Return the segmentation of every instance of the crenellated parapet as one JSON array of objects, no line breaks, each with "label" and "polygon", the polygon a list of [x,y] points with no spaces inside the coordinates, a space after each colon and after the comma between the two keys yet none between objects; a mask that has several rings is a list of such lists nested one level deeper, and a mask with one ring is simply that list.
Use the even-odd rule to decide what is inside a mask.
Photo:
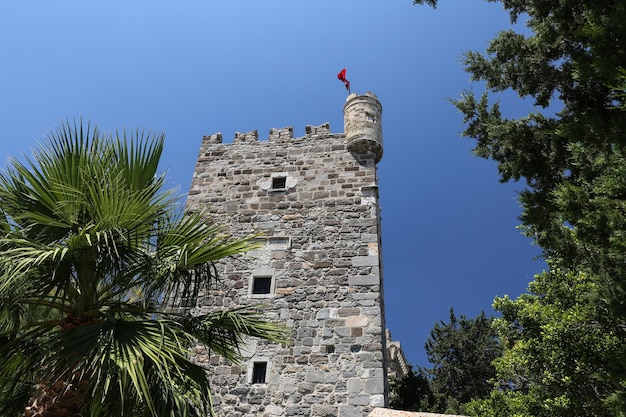
[{"label": "crenellated parapet", "polygon": [[207,135],[203,137],[203,143],[220,144],[223,142],[222,132],[220,132],[211,135]]},{"label": "crenellated parapet", "polygon": [[275,142],[286,141],[293,139],[293,127],[291,126],[281,128],[271,128],[269,132],[269,141]]},{"label": "crenellated parapet", "polygon": [[317,126],[315,126],[307,125],[305,129],[307,137],[314,137],[331,134],[330,133],[330,124],[328,123],[324,123],[324,124]]},{"label": "crenellated parapet", "polygon": [[[295,141],[317,140],[327,138],[331,136],[342,136],[349,151],[357,157],[367,157],[367,155],[373,155],[376,164],[381,160],[383,152],[382,117],[382,106],[374,93],[368,92],[362,95],[350,94],[347,98],[343,109],[344,117],[344,132],[339,134],[331,134],[329,122],[317,126],[307,125],[305,129],[305,136],[294,138],[293,127],[289,126],[281,128],[270,128],[267,139],[260,141],[257,129],[247,132],[236,132],[232,144],[249,144],[257,142],[284,143]],[[217,133],[203,138],[203,148],[210,145],[222,143],[222,133]]]},{"label": "crenellated parapet", "polygon": [[[305,126],[305,136],[301,137],[294,137],[293,126],[289,126],[281,128],[270,128],[268,138],[259,140],[258,130],[254,130],[247,132],[236,132],[232,144],[242,143],[263,142],[283,142],[293,140],[299,140],[316,139],[325,136],[331,135],[330,128],[330,124],[327,122],[318,126],[308,125]],[[209,144],[219,144],[223,143],[223,137],[221,132],[210,135],[203,136],[203,142]]]},{"label": "crenellated parapet", "polygon": [[257,129],[252,131],[243,133],[239,132],[236,132],[234,138],[233,143],[246,143],[258,141],[258,133]]}]

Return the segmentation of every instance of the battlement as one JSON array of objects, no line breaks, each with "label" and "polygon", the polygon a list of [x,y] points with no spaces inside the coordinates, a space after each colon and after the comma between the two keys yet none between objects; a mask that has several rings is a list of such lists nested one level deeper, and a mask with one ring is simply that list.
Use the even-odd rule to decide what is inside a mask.
[{"label": "battlement", "polygon": [[[354,93],[348,96],[343,108],[344,120],[344,132],[331,134],[329,122],[317,126],[307,125],[305,129],[305,136],[294,138],[293,125],[281,128],[270,128],[267,140],[259,140],[258,129],[247,132],[236,132],[231,144],[274,143],[288,143],[295,140],[300,143],[309,139],[325,139],[330,137],[339,138],[344,138],[347,149],[355,155],[361,155],[374,154],[375,164],[381,160],[383,153],[382,118],[382,107],[375,93],[367,92],[361,95]],[[203,137],[201,149],[223,143],[223,135],[219,132],[214,134]]]},{"label": "battlement", "polygon": [[[273,142],[283,142],[293,140],[302,140],[319,138],[321,136],[327,136],[331,134],[330,129],[330,125],[328,122],[318,126],[306,125],[305,130],[306,136],[294,138],[293,130],[293,126],[289,126],[281,128],[270,128],[269,135],[266,141]],[[263,140],[259,141],[259,137],[258,130],[254,130],[247,132],[236,132],[232,142],[235,144],[240,143],[263,142]],[[219,144],[223,143],[223,137],[221,132],[219,132],[214,134],[205,136],[203,138],[203,142],[214,144]]]}]

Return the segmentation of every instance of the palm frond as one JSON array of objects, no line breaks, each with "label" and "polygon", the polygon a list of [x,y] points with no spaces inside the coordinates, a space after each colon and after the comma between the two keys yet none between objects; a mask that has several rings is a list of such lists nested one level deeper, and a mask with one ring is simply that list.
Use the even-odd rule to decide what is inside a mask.
[{"label": "palm frond", "polygon": [[[167,408],[162,402],[174,405],[173,399],[183,398],[176,407],[196,407],[208,411],[209,387],[208,377],[204,370],[189,360],[187,348],[191,342],[190,336],[186,334],[178,323],[170,320],[129,320],[118,318],[116,320],[94,325],[75,328],[65,333],[49,359],[50,363],[58,365],[60,370],[56,374],[60,379],[68,368],[91,378],[91,394],[90,407],[98,408],[100,404],[107,404],[109,415],[116,415],[124,410],[115,410],[118,406],[127,409],[147,408],[152,415],[164,415],[158,413],[156,409]],[[66,363],[70,353],[81,360],[73,363]]]},{"label": "palm frond", "polygon": [[217,260],[247,252],[258,247],[255,235],[240,237],[233,237],[221,232],[220,227],[208,221],[205,212],[194,212],[184,216],[180,215],[169,219],[160,230],[157,239],[157,251],[154,255],[156,260],[153,265],[153,272],[156,280],[146,289],[147,293],[168,294],[172,302],[184,299],[187,304],[194,304],[200,291],[209,288],[211,283],[214,283],[217,277],[213,264]]},{"label": "palm frond", "polygon": [[164,137],[163,133],[154,135],[148,132],[136,130],[133,135],[128,135],[126,131],[119,132],[115,132],[115,139],[113,143],[114,152],[116,160],[116,165],[122,167],[127,176],[127,182],[133,185],[137,189],[142,189],[152,183],[157,175],[157,171],[164,146]]},{"label": "palm frond", "polygon": [[243,307],[235,309],[219,311],[197,316],[188,315],[179,319],[186,330],[202,344],[208,347],[214,352],[235,363],[239,363],[241,358],[239,349],[245,341],[246,337],[251,337],[282,344],[288,344],[290,339],[290,330],[282,324],[269,322],[263,313],[251,307]]}]

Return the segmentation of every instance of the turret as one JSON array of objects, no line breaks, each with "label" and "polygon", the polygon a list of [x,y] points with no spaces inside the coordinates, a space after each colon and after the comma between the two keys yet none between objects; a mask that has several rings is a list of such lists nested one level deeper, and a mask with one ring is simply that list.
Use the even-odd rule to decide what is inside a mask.
[{"label": "turret", "polygon": [[365,95],[350,94],[347,98],[343,109],[344,113],[344,131],[347,143],[347,147],[349,151],[358,154],[371,153],[375,154],[375,162],[378,163],[382,157],[383,153],[382,120],[382,106],[374,93],[366,92]]}]

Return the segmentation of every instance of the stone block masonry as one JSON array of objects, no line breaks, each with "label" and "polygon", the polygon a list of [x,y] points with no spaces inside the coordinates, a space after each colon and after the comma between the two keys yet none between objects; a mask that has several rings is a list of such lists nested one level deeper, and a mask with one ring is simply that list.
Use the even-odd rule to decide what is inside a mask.
[{"label": "stone block masonry", "polygon": [[[224,225],[225,231],[237,235],[260,233],[260,248],[245,255],[225,260],[218,265],[221,279],[214,290],[207,291],[194,311],[200,312],[247,305],[261,305],[269,319],[283,322],[291,329],[292,343],[287,347],[251,339],[242,350],[244,362],[238,366],[198,348],[197,361],[210,365],[213,398],[218,415],[233,417],[281,417],[285,416],[336,417],[366,416],[373,408],[386,406],[387,392],[384,308],[376,163],[382,153],[381,149],[348,151],[345,134],[331,133],[328,123],[320,126],[307,126],[305,137],[293,138],[293,128],[271,129],[267,140],[259,140],[257,132],[237,133],[232,144],[223,144],[221,134],[204,136],[188,199],[187,210],[205,210],[216,223]],[[376,143],[382,143],[382,138],[374,138]]]}]

